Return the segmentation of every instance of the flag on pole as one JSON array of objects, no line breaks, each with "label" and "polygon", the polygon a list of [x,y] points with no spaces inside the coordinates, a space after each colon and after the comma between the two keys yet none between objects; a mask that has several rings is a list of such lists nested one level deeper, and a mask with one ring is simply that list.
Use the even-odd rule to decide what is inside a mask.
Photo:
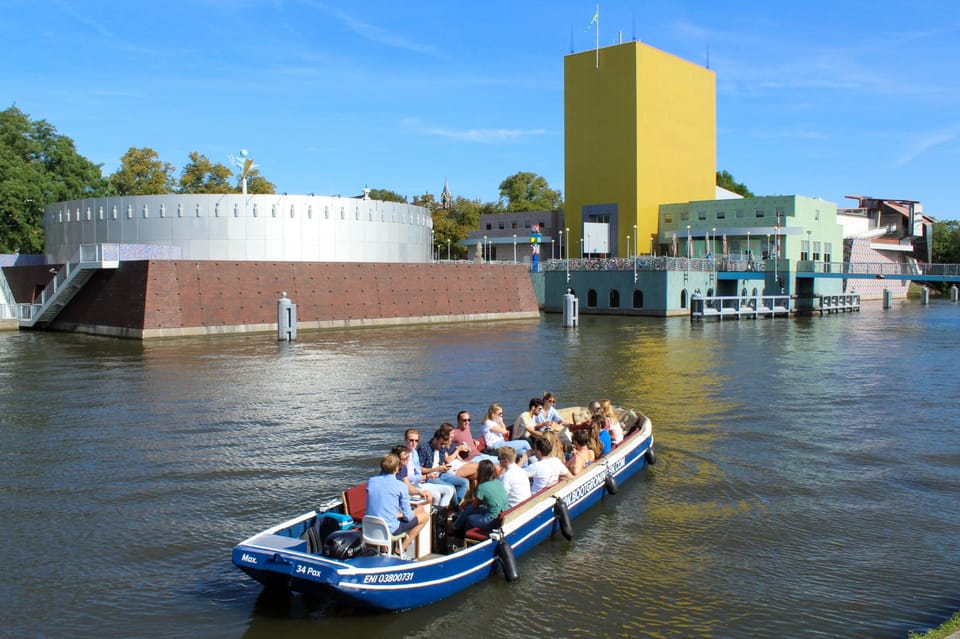
[{"label": "flag on pole", "polygon": [[599,9],[598,7],[590,22],[584,31],[588,31],[596,24],[598,24],[599,18]]}]

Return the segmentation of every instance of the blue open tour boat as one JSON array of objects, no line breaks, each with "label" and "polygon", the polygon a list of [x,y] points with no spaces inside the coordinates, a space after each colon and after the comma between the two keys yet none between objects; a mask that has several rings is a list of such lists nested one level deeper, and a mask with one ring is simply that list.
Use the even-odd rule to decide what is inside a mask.
[{"label": "blue open tour boat", "polygon": [[[335,599],[347,605],[376,610],[395,611],[415,608],[443,599],[501,570],[508,580],[516,580],[519,571],[516,559],[558,531],[569,540],[573,534],[571,521],[655,460],[651,422],[646,416],[631,410],[620,410],[620,421],[627,435],[619,445],[571,479],[562,480],[502,513],[497,525],[488,535],[469,530],[461,546],[450,545],[442,535],[447,523],[432,521],[417,535],[413,559],[401,558],[389,538],[380,546],[373,539],[377,530],[362,521],[366,504],[366,483],[353,487],[316,509],[267,529],[239,543],[232,551],[233,564],[269,588]],[[587,412],[579,407],[559,411],[566,422],[577,423],[576,417]]]}]

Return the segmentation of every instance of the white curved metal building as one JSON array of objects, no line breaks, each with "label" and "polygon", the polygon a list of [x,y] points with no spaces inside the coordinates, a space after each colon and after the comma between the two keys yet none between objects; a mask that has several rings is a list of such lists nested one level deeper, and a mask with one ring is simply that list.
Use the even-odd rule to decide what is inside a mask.
[{"label": "white curved metal building", "polygon": [[350,197],[302,195],[174,194],[97,198],[60,202],[47,206],[44,211],[45,257],[50,264],[67,262],[83,244],[119,243],[124,254],[134,250],[145,259],[164,257],[195,260],[422,263],[431,261],[432,219],[429,209],[409,204]]}]

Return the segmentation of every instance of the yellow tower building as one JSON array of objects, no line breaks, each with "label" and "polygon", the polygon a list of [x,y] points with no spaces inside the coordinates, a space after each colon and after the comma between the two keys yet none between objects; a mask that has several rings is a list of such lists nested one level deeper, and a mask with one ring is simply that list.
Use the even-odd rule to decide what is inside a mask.
[{"label": "yellow tower building", "polygon": [[565,151],[565,208],[567,252],[571,258],[580,253],[624,256],[652,251],[658,227],[658,206],[663,203],[709,200],[715,198],[716,144],[715,77],[712,71],[638,42],[632,42],[566,56],[564,69]]}]

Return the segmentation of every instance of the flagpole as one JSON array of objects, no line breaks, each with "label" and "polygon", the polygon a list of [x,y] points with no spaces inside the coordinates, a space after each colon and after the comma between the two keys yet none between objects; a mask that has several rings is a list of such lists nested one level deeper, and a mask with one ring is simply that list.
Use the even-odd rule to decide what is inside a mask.
[{"label": "flagpole", "polygon": [[597,16],[596,33],[596,59],[595,61],[596,69],[599,69],[599,3],[596,6],[596,11],[595,15]]}]

